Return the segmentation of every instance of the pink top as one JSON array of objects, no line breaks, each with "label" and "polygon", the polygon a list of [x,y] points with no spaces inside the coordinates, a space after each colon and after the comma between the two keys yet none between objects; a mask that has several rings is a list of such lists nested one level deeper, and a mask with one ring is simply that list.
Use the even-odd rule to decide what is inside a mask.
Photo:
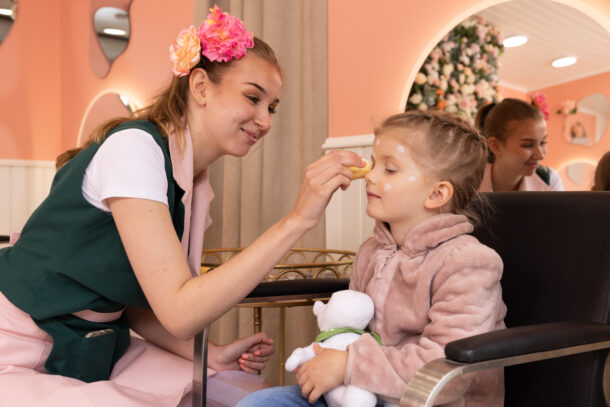
[{"label": "pink top", "polygon": [[[547,185],[535,172],[530,176],[524,176],[519,186],[518,191],[551,191],[554,189]],[[493,192],[492,177],[492,163],[488,163],[485,168],[483,180],[477,192]]]},{"label": "pink top", "polygon": [[[464,215],[440,214],[424,220],[410,231],[401,245],[397,245],[385,224],[377,221],[374,231],[374,236],[365,241],[357,251],[349,288],[367,293],[375,302],[375,315],[368,328],[380,335],[383,346],[379,346],[371,335],[363,335],[350,346],[345,382],[373,392],[387,400],[396,403],[416,370],[432,360],[444,357],[444,346],[449,342],[469,336],[504,328],[503,320],[506,313],[500,282],[503,266],[502,261],[496,252],[469,235],[473,228]],[[502,406],[504,393],[503,370],[495,370],[476,375],[472,382],[456,379],[442,392],[437,401],[452,406]],[[464,388],[470,384],[464,395]]]},{"label": "pink top", "polygon": [[184,233],[181,242],[184,251],[188,258],[188,263],[193,276],[199,275],[201,266],[201,256],[204,239],[204,231],[211,225],[212,220],[209,214],[210,203],[215,196],[209,182],[209,172],[207,168],[195,177],[193,167],[194,163],[192,141],[188,125],[185,130],[185,142],[184,151],[180,151],[175,137],[169,137],[169,146],[174,178],[180,187],[185,191],[182,200],[185,207]]}]

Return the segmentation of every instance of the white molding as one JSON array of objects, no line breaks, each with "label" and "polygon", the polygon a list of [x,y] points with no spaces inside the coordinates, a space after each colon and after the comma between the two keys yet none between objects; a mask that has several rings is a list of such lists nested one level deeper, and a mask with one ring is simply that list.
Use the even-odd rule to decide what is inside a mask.
[{"label": "white molding", "polygon": [[357,135],[341,137],[335,137],[327,138],[322,146],[324,150],[340,149],[345,148],[362,147],[371,146],[374,138],[374,134],[367,134],[365,135]]},{"label": "white molding", "polygon": [[5,167],[36,167],[51,168],[55,168],[55,161],[37,160],[28,160],[6,159],[0,159],[0,166]]},{"label": "white molding", "polygon": [[[331,199],[325,212],[326,234],[326,247],[330,249],[355,251],[365,239],[371,236],[374,228],[374,221],[366,215],[366,182],[361,179],[353,181],[346,191],[338,190]],[[325,150],[343,149],[355,152],[363,157],[371,157],[373,134],[331,138],[327,139],[323,146]]]},{"label": "white molding", "polygon": [[55,172],[55,161],[0,159],[0,201],[0,234],[7,235],[13,232],[19,232],[31,214],[46,197],[49,191]]}]

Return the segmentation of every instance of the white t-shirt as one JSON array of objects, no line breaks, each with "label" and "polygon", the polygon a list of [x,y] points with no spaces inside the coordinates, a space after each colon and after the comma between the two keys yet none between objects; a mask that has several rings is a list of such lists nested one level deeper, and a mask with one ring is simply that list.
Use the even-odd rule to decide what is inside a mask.
[{"label": "white t-shirt", "polygon": [[550,170],[549,182],[549,186],[552,190],[557,191],[563,191],[564,189],[563,183],[561,177],[557,171],[550,167],[548,167]]},{"label": "white t-shirt", "polygon": [[111,212],[106,202],[107,198],[118,197],[139,198],[152,200],[167,204],[167,193],[168,187],[163,153],[160,147],[149,133],[139,129],[125,129],[117,132],[107,139],[100,147],[91,160],[86,170],[82,186],[82,192],[85,199],[94,206],[106,212]]}]

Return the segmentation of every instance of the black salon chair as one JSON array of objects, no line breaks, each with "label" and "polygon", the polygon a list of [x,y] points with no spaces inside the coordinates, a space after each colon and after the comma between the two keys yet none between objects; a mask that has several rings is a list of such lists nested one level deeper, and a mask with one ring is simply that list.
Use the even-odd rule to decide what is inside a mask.
[{"label": "black salon chair", "polygon": [[503,297],[508,309],[506,320],[507,329],[464,339],[447,344],[445,350],[446,358],[434,361],[421,368],[409,383],[401,399],[400,407],[432,406],[437,396],[451,379],[466,373],[505,366],[505,407],[552,406],[610,406],[610,192],[582,192],[519,192],[482,194],[488,199],[491,209],[479,211],[485,215],[485,223],[477,228],[474,234],[483,243],[495,249],[504,261],[504,272],[502,280]]}]

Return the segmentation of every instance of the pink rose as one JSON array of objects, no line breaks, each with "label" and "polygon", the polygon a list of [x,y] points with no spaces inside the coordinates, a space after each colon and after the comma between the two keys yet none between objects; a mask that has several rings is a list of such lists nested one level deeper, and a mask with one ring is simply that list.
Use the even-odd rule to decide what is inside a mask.
[{"label": "pink rose", "polygon": [[245,30],[243,23],[235,17],[223,12],[216,4],[210,11],[210,13],[199,29],[198,34],[202,48],[202,54],[211,61],[229,61],[234,58],[239,59],[245,55],[247,49],[253,47],[253,34]]},{"label": "pink rose", "polygon": [[170,60],[172,64],[171,69],[174,75],[181,77],[189,74],[190,70],[200,61],[200,42],[197,36],[196,29],[194,26],[190,26],[190,27],[182,30],[174,42],[170,46]]}]

